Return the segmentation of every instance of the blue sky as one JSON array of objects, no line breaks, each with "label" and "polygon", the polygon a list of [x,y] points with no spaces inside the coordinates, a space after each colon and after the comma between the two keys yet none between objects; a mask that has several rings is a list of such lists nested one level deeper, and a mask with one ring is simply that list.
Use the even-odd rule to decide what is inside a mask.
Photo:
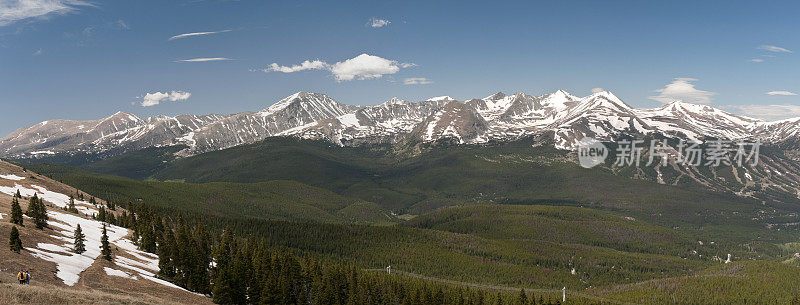
[{"label": "blue sky", "polygon": [[510,1],[243,1],[201,0],[154,1],[0,0],[0,134],[5,135],[17,128],[49,119],[96,119],[124,110],[143,117],[159,114],[232,113],[265,108],[280,99],[300,90],[326,93],[341,102],[351,104],[377,104],[394,96],[413,101],[446,94],[458,99],[484,97],[498,91],[540,94],[563,89],[580,96],[588,95],[594,87],[609,90],[634,107],[655,107],[674,99],[707,104],[737,113],[768,119],[800,116],[800,83],[800,17],[800,1]]}]

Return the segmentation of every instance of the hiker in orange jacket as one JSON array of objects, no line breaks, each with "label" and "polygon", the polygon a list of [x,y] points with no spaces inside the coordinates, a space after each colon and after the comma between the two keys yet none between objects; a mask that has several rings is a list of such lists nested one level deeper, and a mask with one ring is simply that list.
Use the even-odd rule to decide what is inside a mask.
[{"label": "hiker in orange jacket", "polygon": [[27,278],[25,272],[26,271],[20,271],[17,276],[17,280],[18,279],[20,284],[25,284]]}]

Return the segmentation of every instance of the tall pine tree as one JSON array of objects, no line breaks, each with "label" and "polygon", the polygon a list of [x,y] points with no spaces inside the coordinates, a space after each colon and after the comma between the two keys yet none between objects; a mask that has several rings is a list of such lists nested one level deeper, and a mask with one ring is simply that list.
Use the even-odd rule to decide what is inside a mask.
[{"label": "tall pine tree", "polygon": [[78,254],[82,254],[86,251],[84,242],[85,240],[85,236],[82,232],[80,224],[78,224],[74,232],[74,247],[73,251]]},{"label": "tall pine tree", "polygon": [[47,212],[42,199],[39,198],[35,192],[34,195],[30,198],[28,208],[26,214],[33,219],[35,225],[38,229],[42,229],[47,225],[48,217]]},{"label": "tall pine tree", "polygon": [[101,240],[101,256],[105,259],[109,261],[113,260],[112,259],[111,254],[111,250],[107,233],[106,225],[104,224],[103,224]]},{"label": "tall pine tree", "polygon": [[524,289],[521,289],[515,304],[520,305],[527,305],[528,303],[528,298],[526,293]]},{"label": "tall pine tree", "polygon": [[222,239],[215,252],[214,257],[216,265],[213,269],[215,275],[214,279],[213,302],[219,304],[230,304],[234,303],[233,289],[230,269],[231,259],[231,250],[232,236],[229,228],[226,228],[223,234]]},{"label": "tall pine tree", "polygon": [[12,226],[12,228],[10,234],[10,241],[9,239],[10,250],[14,252],[19,253],[22,249],[22,243],[20,238],[18,228],[17,230],[16,226]]},{"label": "tall pine tree", "polygon": [[23,215],[22,210],[19,203],[19,201],[16,197],[12,199],[11,213],[10,222],[17,225],[23,226]]}]

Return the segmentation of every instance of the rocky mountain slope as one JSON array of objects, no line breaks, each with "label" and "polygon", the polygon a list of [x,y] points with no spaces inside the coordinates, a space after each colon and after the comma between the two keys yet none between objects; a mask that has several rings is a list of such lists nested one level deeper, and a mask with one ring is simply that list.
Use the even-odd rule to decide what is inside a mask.
[{"label": "rocky mountain slope", "polygon": [[607,141],[620,134],[641,135],[656,133],[697,141],[710,137],[735,140],[756,138],[769,143],[796,144],[800,130],[800,119],[766,122],[733,114],[708,106],[674,102],[655,109],[634,109],[610,92],[600,92],[584,97],[578,97],[560,90],[553,93],[536,96],[519,93],[509,95],[499,92],[485,98],[460,102],[446,96],[415,102],[394,99],[372,106],[343,105],[325,94],[302,92],[295,93],[260,111],[223,115],[180,115],[175,117],[159,116],[142,119],[130,114],[120,112],[103,119],[87,121],[51,120],[17,130],[0,140],[0,155],[7,157],[46,155],[81,152],[117,154],[146,147],[182,144],[189,146],[181,155],[191,155],[259,141],[271,136],[296,136],[312,139],[325,139],[340,145],[357,145],[365,143],[395,143],[408,140],[429,142],[451,137],[459,143],[481,143],[493,140],[513,140],[521,137],[551,132],[556,148],[571,149],[585,136]]},{"label": "rocky mountain slope", "polygon": [[134,115],[120,112],[106,118],[88,121],[52,120],[19,129],[0,140],[0,157],[26,157],[80,152],[116,154],[148,147],[184,144],[190,147],[180,153],[185,156],[256,142],[270,136],[296,136],[312,139],[325,139],[340,145],[358,145],[366,143],[395,143],[405,141],[429,142],[451,137],[458,143],[483,143],[493,140],[506,141],[532,135],[551,134],[556,147],[566,149],[574,148],[579,140],[587,136],[607,141],[621,134],[638,136],[656,133],[698,141],[709,137],[732,139],[759,139],[768,143],[796,146],[800,132],[800,119],[766,122],[733,114],[708,106],[674,102],[655,109],[634,109],[610,92],[600,92],[584,97],[578,97],[560,90],[553,93],[536,96],[519,93],[508,95],[501,92],[481,99],[458,101],[446,96],[415,102],[393,99],[373,106],[353,106],[340,103],[325,94],[298,92],[260,111],[223,115],[180,115],[175,117],[159,116],[142,119]]}]

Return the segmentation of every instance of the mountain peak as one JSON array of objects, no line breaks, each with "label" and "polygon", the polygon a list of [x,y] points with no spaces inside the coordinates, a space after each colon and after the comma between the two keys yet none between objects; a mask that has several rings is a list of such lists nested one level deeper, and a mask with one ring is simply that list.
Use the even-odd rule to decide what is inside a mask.
[{"label": "mountain peak", "polygon": [[319,93],[315,93],[303,91],[300,91],[279,101],[265,109],[260,112],[263,117],[281,110],[296,102],[301,102],[324,103],[328,104],[332,103],[339,104],[336,101],[324,94]]},{"label": "mountain peak", "polygon": [[127,112],[119,111],[114,114],[110,116],[105,118],[104,120],[116,119],[127,120],[136,121],[140,121],[141,119],[135,115]]},{"label": "mountain peak", "polygon": [[400,105],[408,103],[404,100],[400,99],[397,97],[393,97],[382,104],[387,105]]},{"label": "mountain peak", "polygon": [[566,91],[560,89],[550,94],[550,96],[555,97],[565,98],[571,100],[576,100],[579,98]]},{"label": "mountain peak", "polygon": [[603,91],[594,93],[585,99],[588,101],[592,101],[601,98],[608,101],[617,106],[626,109],[633,109],[631,107],[615,95],[609,91]]},{"label": "mountain peak", "polygon": [[485,100],[497,100],[505,98],[507,96],[505,93],[501,92],[498,92],[485,98]]}]

